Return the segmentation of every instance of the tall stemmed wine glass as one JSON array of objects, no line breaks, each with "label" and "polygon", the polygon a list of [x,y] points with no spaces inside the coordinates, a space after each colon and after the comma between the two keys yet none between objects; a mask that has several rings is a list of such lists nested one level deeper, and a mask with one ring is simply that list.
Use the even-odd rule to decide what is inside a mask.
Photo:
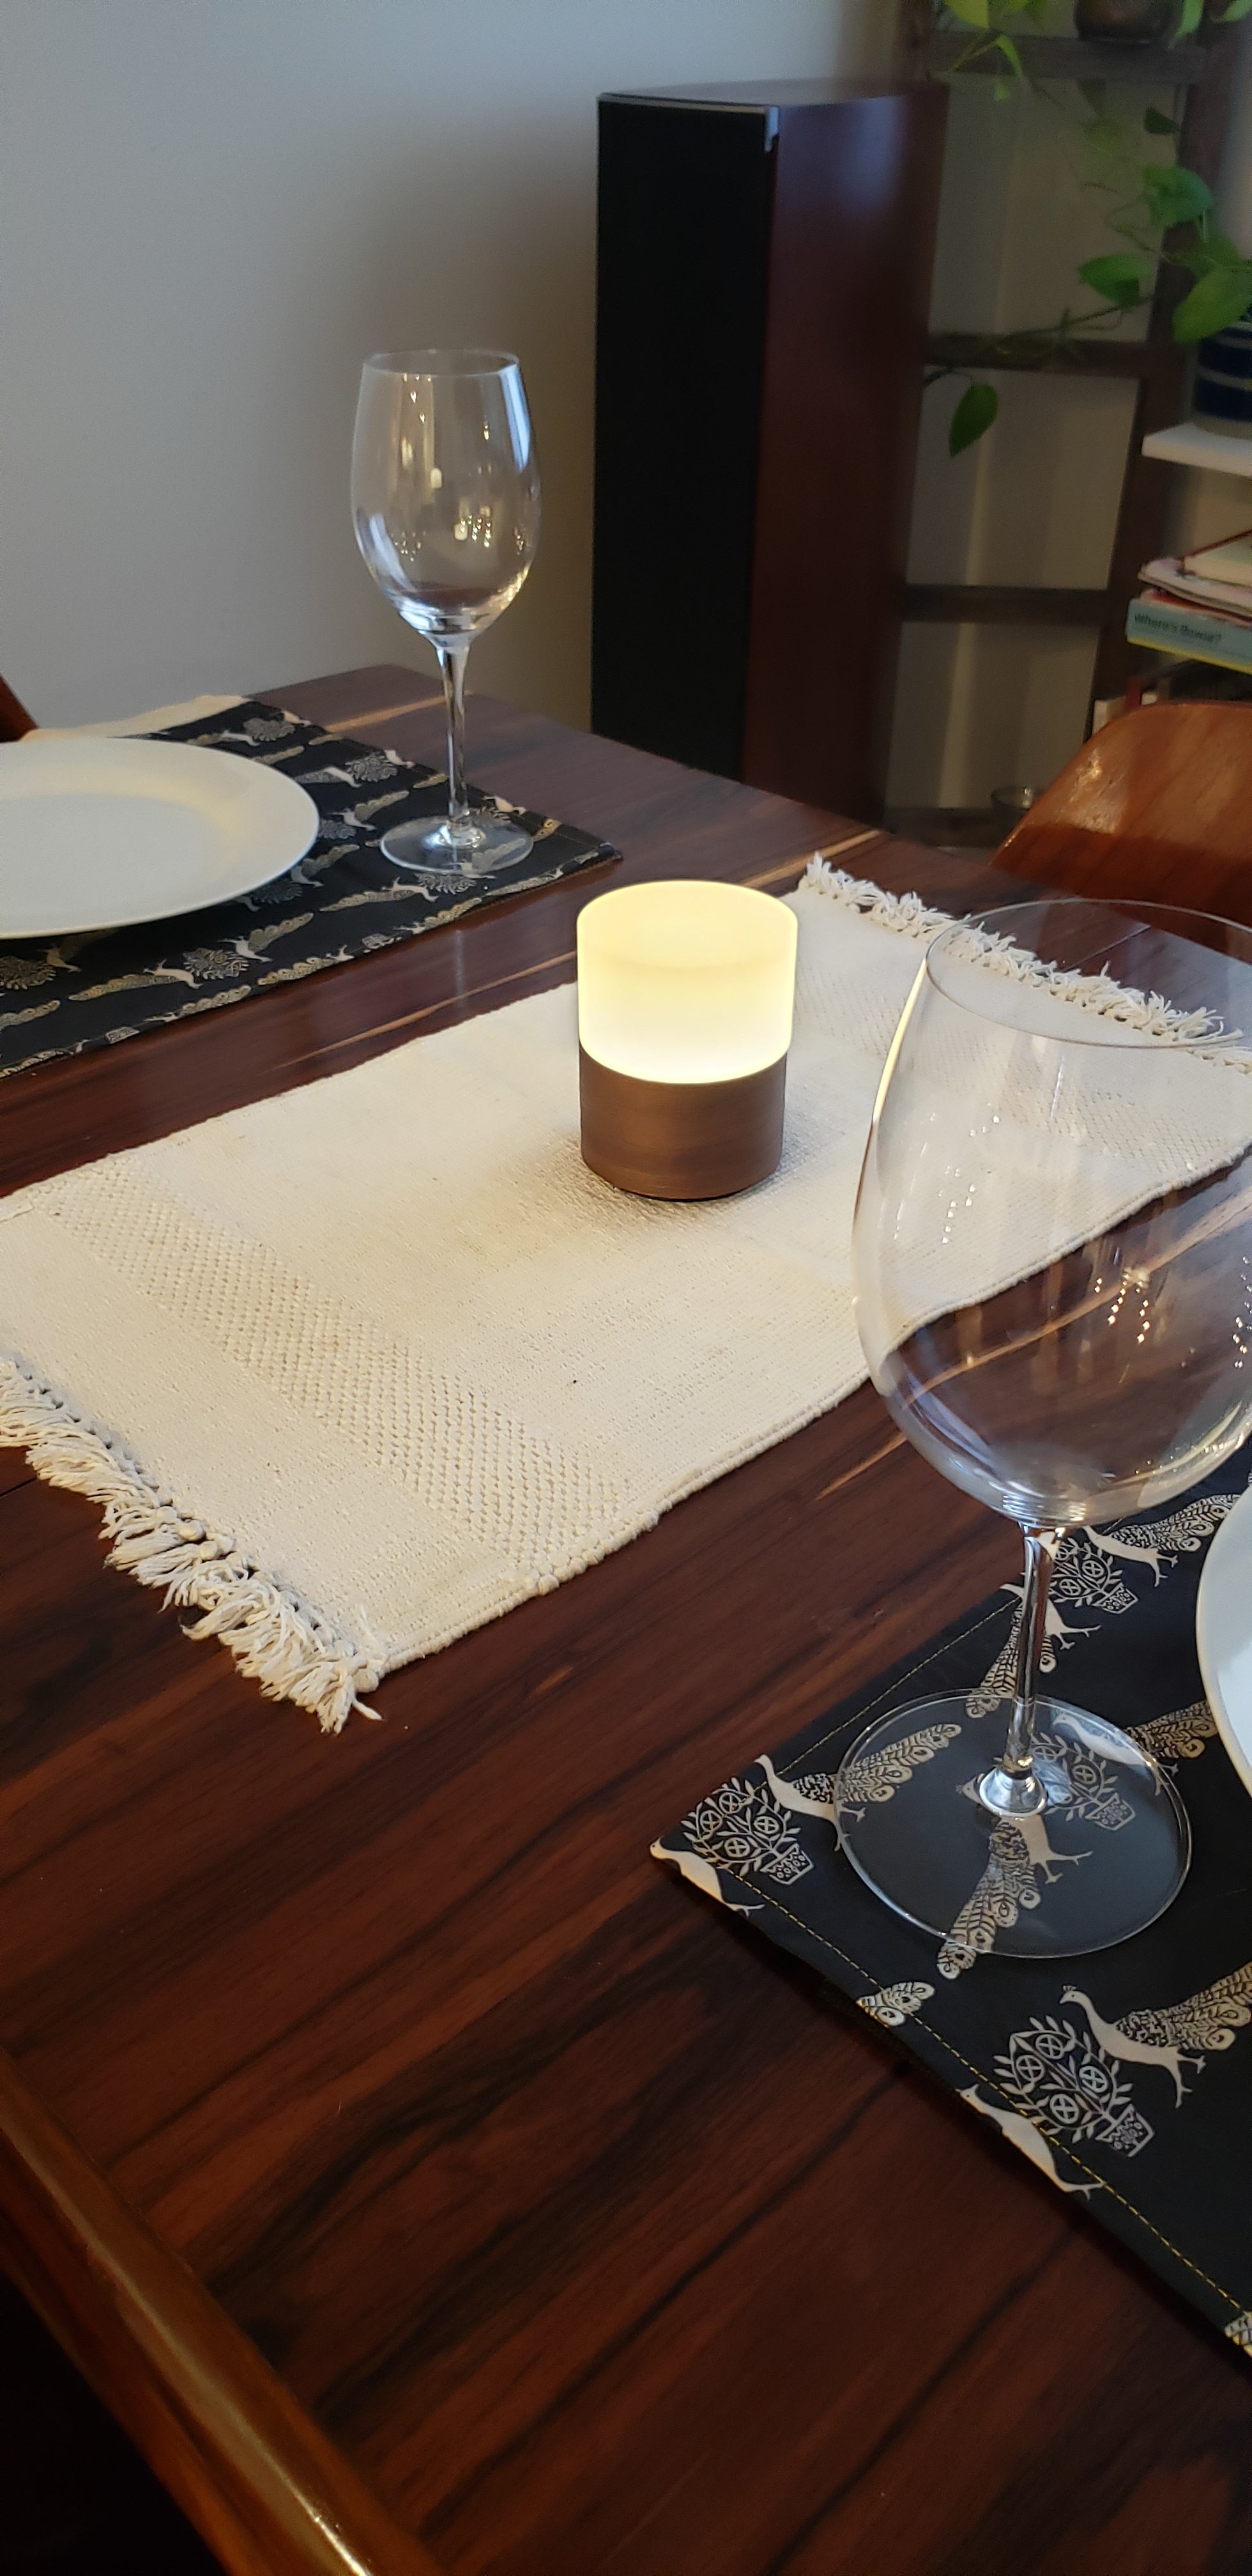
[{"label": "tall stemmed wine glass", "polygon": [[[1051,1580],[1064,1535],[1077,1532],[1097,1571],[1162,1563],[1118,1523],[1171,1501],[1222,1464],[1252,1426],[1252,935],[1236,926],[1168,907],[1062,899],[1001,910],[943,932],[929,948],[890,1050],[873,1117],[853,1228],[858,1323],[871,1376],[900,1427],[944,1477],[1021,1524],[1026,1571],[1014,1654],[992,1662],[982,1689],[914,1703],[871,1726],[844,1760],[839,1789],[844,1846],[859,1873],[897,1911],[946,1940],[939,1961],[952,1974],[981,1949],[1039,1958],[1102,1949],[1152,1922],[1179,1889],[1190,1857],[1186,1816],[1168,1779],[1131,1735],[1038,1690]],[[1069,1604],[1056,1635],[1085,1622]]]},{"label": "tall stemmed wine glass", "polygon": [[470,643],[517,596],[537,549],[540,518],[540,489],[525,391],[517,359],[498,352],[423,350],[373,356],[364,365],[356,419],[352,466],[352,514],[358,546],[376,583],[403,619],[433,644],[442,670],[448,722],[448,815],[445,821],[403,823],[383,836],[384,856],[422,876],[473,880],[523,859],[533,846],[529,835],[507,816],[468,808],[464,772],[464,677]]}]

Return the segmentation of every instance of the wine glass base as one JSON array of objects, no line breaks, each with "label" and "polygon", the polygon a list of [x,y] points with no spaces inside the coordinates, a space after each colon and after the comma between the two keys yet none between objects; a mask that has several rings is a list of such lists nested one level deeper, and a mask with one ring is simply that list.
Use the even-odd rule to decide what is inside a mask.
[{"label": "wine glass base", "polygon": [[954,1976],[983,1954],[1037,1959],[1077,1956],[1127,1940],[1163,1914],[1183,1883],[1191,1857],[1189,1821],[1170,1780],[1131,1735],[1048,1697],[1037,1700],[1036,1757],[1048,1800],[1038,1814],[1018,1818],[996,1813],[979,1801],[978,1782],[999,1760],[1010,1712],[1006,1703],[986,1718],[971,1719],[964,1693],[917,1702],[870,1726],[844,1757],[837,1790],[842,1847],[861,1878],[894,1912],[941,1939],[940,1969]]},{"label": "wine glass base", "polygon": [[438,823],[412,822],[397,825],[382,836],[380,846],[384,858],[421,878],[473,882],[527,858],[534,846],[532,836],[511,820],[480,811],[454,823],[446,818]]}]

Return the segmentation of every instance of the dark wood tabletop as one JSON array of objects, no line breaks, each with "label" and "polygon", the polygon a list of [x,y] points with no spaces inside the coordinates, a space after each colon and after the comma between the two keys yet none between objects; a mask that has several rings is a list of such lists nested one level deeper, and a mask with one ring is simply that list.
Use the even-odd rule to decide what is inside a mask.
[{"label": "dark wood tabletop", "polygon": [[[382,1684],[379,1717],[328,1740],[292,1705],[273,1706],[141,1588],[103,1566],[94,1510],[0,1452],[3,1662],[0,2253],[231,2569],[442,2570],[444,2576],[1053,2576],[1225,2576],[1252,2569],[1252,2378],[1241,2360],[807,1973],[656,1868],[647,1844],[703,1791],[885,1666],[1016,1569],[1015,1534],[930,1472],[868,1391],[695,1497],[597,1568]],[[6,1188],[322,1074],[570,974],[575,915],[608,877],[599,871],[299,985],[4,1084],[1,1155]],[[705,873],[785,888],[819,846],[882,883],[959,905],[988,899],[988,869],[476,699],[469,718],[473,776],[617,842],[630,875]],[[427,683],[387,668],[268,693],[330,724],[441,762],[440,716]]]}]

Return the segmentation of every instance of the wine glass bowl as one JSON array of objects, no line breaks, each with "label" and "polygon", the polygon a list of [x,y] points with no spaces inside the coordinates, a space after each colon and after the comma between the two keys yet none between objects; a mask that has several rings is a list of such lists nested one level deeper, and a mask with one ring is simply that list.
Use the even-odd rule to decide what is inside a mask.
[{"label": "wine glass bowl", "polygon": [[993,1935],[998,1950],[1060,1956],[1126,1937],[1168,1904],[1187,1866],[1187,1823],[1169,1782],[1132,1739],[1055,1699],[1035,1705],[1051,1572],[1065,1532],[1103,1529],[1172,1500],[1222,1464],[1252,1424],[1252,935],[1175,909],[1062,899],[1012,908],[943,932],[929,948],[888,1058],[867,1147],[853,1232],[858,1321],[870,1374],[900,1427],[943,1476],[1021,1525],[1028,1559],[1002,1754],[987,1759],[987,1728],[958,1697],[883,1720],[848,1756],[848,1770],[934,1729],[897,1801],[848,1810],[843,1840],[851,1860],[888,1901],[930,1930],[949,1935],[982,1869],[1020,1882]]},{"label": "wine glass bowl", "polygon": [[358,548],[378,587],[405,622],[431,642],[439,659],[448,709],[449,814],[445,823],[400,825],[382,838],[385,856],[428,877],[477,878],[528,855],[531,836],[505,816],[470,809],[464,785],[464,672],[470,643],[516,598],[535,555],[540,525],[540,487],[524,385],[516,358],[495,351],[429,351],[374,355],[363,369],[353,446],[351,511]]}]

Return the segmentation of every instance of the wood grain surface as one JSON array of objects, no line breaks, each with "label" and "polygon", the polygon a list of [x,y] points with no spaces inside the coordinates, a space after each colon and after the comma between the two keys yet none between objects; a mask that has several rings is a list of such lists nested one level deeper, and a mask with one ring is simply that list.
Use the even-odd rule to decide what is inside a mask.
[{"label": "wood grain surface", "polygon": [[355,2576],[364,2565],[397,2576],[438,2576],[426,2552],[399,2533],[391,2519],[185,2264],[151,2231],[28,2090],[10,2060],[0,2058],[0,2253],[9,2272],[51,2323],[88,2378],[105,2382],[113,2410],[157,2469],[186,2494],[201,2530],[231,2567],[260,2576]]},{"label": "wood grain surface", "polygon": [[[27,2084],[169,2254],[182,2258],[330,2443],[449,2576],[1064,2576],[1233,2576],[1252,2567],[1252,2383],[1242,2362],[808,1974],[659,1871],[646,1847],[696,1796],[910,1647],[1016,1569],[1013,1533],[933,1476],[864,1389],[824,1420],[698,1495],[603,1565],[383,1684],[379,1717],[329,1741],[291,1706],[272,1707],[140,1588],[103,1568],[93,1511],[8,1462],[0,1509],[4,1918],[0,2035]],[[324,1072],[571,971],[572,922],[596,875],[258,1001],[5,1084],[4,1175],[9,1184]],[[476,699],[468,738],[475,777],[618,840],[632,873],[704,872],[784,885],[809,852],[856,827]],[[984,864],[872,838],[846,857],[866,874],[960,904],[994,890]],[[328,721],[400,701],[413,675],[379,670],[273,693]],[[420,757],[438,753],[436,709],[362,726]],[[191,2479],[163,2455],[160,2468],[207,2531]]]}]

